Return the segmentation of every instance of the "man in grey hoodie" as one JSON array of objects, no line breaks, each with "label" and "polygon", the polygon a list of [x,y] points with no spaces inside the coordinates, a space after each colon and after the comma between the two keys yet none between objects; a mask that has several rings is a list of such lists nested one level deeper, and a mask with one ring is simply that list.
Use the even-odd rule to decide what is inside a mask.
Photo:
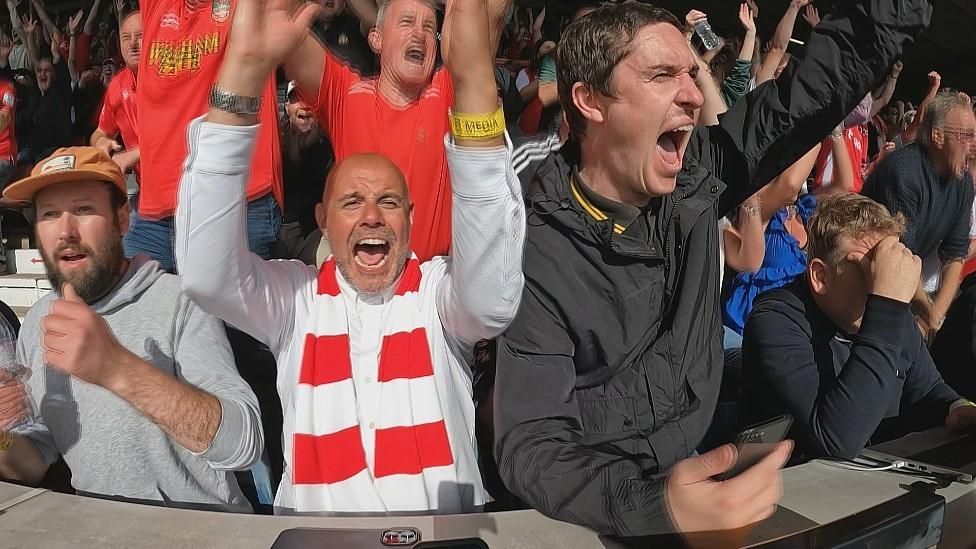
[{"label": "man in grey hoodie", "polygon": [[249,468],[261,455],[263,444],[257,398],[236,371],[222,324],[183,295],[178,277],[164,273],[158,263],[141,258],[126,259],[122,251],[122,237],[130,223],[124,180],[118,168],[104,153],[90,146],[61,149],[35,167],[31,176],[6,188],[5,197],[32,201],[37,214],[37,239],[54,292],[41,299],[26,316],[17,348],[18,362],[27,368],[25,377],[0,373],[0,477],[36,484],[60,454],[72,470],[72,484],[79,493],[160,505],[245,512],[252,510],[238,487],[232,471]]}]

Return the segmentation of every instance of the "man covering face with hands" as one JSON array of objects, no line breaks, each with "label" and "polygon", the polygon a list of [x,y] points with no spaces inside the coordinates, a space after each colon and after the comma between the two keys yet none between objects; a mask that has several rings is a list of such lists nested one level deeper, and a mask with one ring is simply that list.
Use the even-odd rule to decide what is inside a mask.
[{"label": "man covering face with hands", "polygon": [[[94,147],[62,148],[36,166],[31,176],[6,188],[6,198],[32,201],[37,215],[37,238],[54,291],[40,300],[26,316],[17,350],[17,360],[29,370],[26,386],[8,383],[0,392],[0,429],[5,429],[0,440],[0,477],[31,483],[37,483],[60,454],[72,471],[72,485],[80,493],[160,505],[233,511],[250,511],[231,471],[249,468],[259,457],[263,444],[256,398],[237,373],[222,325],[183,296],[178,278],[163,272],[158,263],[139,257],[127,260],[122,252],[122,238],[130,222],[122,172],[106,154]],[[28,392],[35,409],[25,410],[24,398],[6,394],[19,390]],[[16,405],[2,406],[10,398]]]}]

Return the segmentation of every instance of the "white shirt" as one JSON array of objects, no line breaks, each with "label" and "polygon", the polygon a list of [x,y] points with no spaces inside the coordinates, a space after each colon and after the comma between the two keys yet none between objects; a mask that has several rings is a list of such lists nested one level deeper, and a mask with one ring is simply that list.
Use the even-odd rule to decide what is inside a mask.
[{"label": "white shirt", "polygon": [[[265,261],[248,251],[244,229],[246,217],[245,186],[259,126],[225,126],[202,122],[202,118],[189,126],[189,155],[182,179],[176,216],[176,259],[185,290],[206,310],[270,346],[278,365],[277,388],[282,401],[285,470],[274,505],[280,509],[294,509],[295,487],[291,481],[292,442],[296,421],[295,396],[306,334],[313,331],[318,271],[296,261]],[[468,364],[474,343],[500,334],[516,314],[524,281],[521,270],[526,219],[520,185],[512,167],[511,147],[485,149],[462,148],[444,140],[452,184],[452,257],[437,257],[421,265],[421,314],[430,339],[435,382],[458,471],[458,481],[473,488],[462,509],[441,512],[474,511],[487,500],[477,461],[470,368]],[[347,308],[352,366],[361,431],[369,468],[373,467],[373,424],[380,405],[376,377],[385,303],[391,296],[362,297],[337,273]]]},{"label": "white shirt", "polygon": [[[923,281],[923,288],[927,293],[932,294],[937,292],[941,283],[942,261],[937,250],[923,260],[921,277]],[[970,239],[976,239],[976,201],[974,201],[973,207],[971,213]]]}]

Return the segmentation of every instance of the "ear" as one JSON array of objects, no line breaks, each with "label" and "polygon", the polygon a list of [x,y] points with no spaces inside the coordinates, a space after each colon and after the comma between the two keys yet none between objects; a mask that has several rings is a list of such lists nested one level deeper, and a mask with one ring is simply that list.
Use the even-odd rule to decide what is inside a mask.
[{"label": "ear", "polygon": [[827,293],[828,280],[832,273],[830,267],[824,263],[821,259],[815,258],[809,262],[806,274],[810,288],[813,293],[821,296]]},{"label": "ear", "polygon": [[942,149],[945,145],[945,133],[941,129],[937,128],[933,128],[931,138],[933,143],[937,148]]},{"label": "ear", "polygon": [[326,214],[327,210],[326,205],[322,202],[318,202],[315,207],[315,216],[317,224],[319,228],[323,235],[326,234]]},{"label": "ear", "polygon": [[414,218],[415,206],[413,202],[410,202],[408,208],[408,215],[410,226],[412,227],[414,222]]},{"label": "ear", "polygon": [[119,209],[118,214],[120,234],[124,236],[128,231],[130,227],[131,211],[130,205],[127,199],[124,204]]},{"label": "ear", "polygon": [[381,54],[382,44],[382,33],[378,29],[374,27],[369,32],[367,39],[370,47],[374,54],[379,55]]},{"label": "ear", "polygon": [[578,82],[573,85],[571,96],[573,103],[587,121],[597,123],[603,123],[605,120],[603,108],[599,100],[601,96],[582,83]]}]

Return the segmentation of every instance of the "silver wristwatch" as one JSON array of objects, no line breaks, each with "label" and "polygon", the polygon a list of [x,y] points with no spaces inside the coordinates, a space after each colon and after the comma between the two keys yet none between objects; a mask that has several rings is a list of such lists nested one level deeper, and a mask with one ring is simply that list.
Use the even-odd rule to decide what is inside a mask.
[{"label": "silver wristwatch", "polygon": [[237,95],[220,89],[216,83],[212,87],[209,99],[210,108],[211,107],[238,115],[255,115],[259,113],[263,97],[250,97]]}]

